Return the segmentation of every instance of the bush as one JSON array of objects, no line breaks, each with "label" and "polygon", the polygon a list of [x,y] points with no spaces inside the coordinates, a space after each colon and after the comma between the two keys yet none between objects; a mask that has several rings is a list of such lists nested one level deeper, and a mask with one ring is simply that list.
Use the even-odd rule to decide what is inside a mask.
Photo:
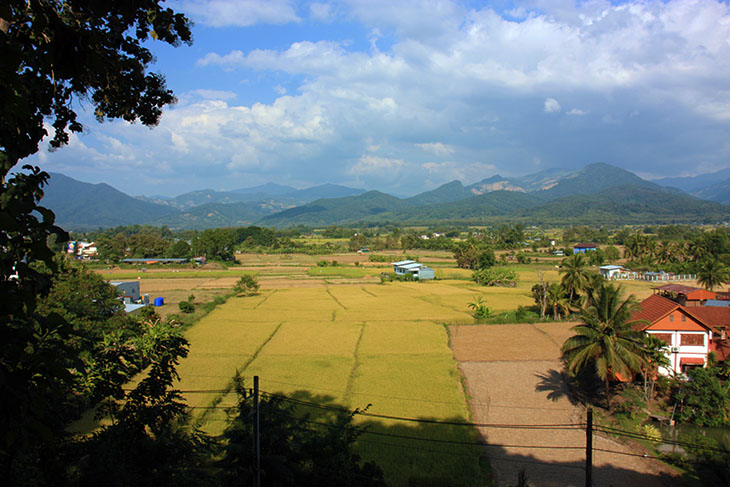
[{"label": "bush", "polygon": [[474,272],[472,278],[476,283],[488,286],[501,286],[514,287],[516,284],[516,272],[509,269],[502,269],[488,268],[480,270]]},{"label": "bush", "polygon": [[192,302],[188,301],[183,301],[178,304],[178,305],[181,312],[189,314],[194,312],[195,310],[195,306]]}]

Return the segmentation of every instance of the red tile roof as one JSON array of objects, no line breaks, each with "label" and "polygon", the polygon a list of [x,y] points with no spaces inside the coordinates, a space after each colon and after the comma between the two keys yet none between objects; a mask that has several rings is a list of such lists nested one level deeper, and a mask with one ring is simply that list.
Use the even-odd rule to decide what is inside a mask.
[{"label": "red tile roof", "polygon": [[689,313],[711,327],[718,328],[730,327],[730,308],[726,307],[697,306],[695,307],[685,308]]},{"label": "red tile roof", "polygon": [[632,314],[631,319],[633,321],[646,320],[646,322],[634,324],[634,328],[643,330],[681,306],[677,303],[669,299],[659,295],[653,295],[640,303],[640,309]]},{"label": "red tile roof", "polygon": [[653,288],[658,290],[675,293],[682,294],[688,294],[694,291],[703,290],[700,288],[678,284],[668,284]]}]

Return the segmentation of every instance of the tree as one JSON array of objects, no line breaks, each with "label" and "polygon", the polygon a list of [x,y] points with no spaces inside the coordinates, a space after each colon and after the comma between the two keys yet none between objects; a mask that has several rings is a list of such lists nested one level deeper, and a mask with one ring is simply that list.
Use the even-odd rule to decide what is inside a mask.
[{"label": "tree", "polygon": [[483,269],[491,267],[495,265],[497,261],[494,251],[491,249],[487,249],[480,252],[478,256],[477,267],[479,269]]},{"label": "tree", "polygon": [[691,380],[683,381],[675,397],[679,404],[678,411],[678,417],[681,421],[690,422],[700,426],[721,427],[730,425],[730,382],[719,374],[719,369],[715,367],[707,368],[698,367],[690,369],[687,373]]},{"label": "tree", "polygon": [[547,288],[547,292],[545,297],[547,306],[553,310],[553,320],[560,320],[562,316],[562,313],[568,313],[570,308],[565,295],[565,290],[561,284],[557,283],[553,283]]},{"label": "tree", "polygon": [[604,253],[606,258],[609,262],[615,262],[620,258],[620,254],[618,250],[615,246],[611,245],[609,245],[604,249]]},{"label": "tree", "polygon": [[580,312],[581,323],[571,328],[576,334],[566,340],[561,349],[569,372],[575,374],[587,368],[593,368],[598,376],[604,383],[607,401],[609,396],[609,382],[618,377],[629,378],[640,371],[647,364],[643,349],[643,332],[633,328],[630,319],[631,314],[638,306],[632,295],[625,300],[621,300],[622,288],[606,282],[593,292],[595,302]]},{"label": "tree", "polygon": [[[74,99],[89,100],[98,120],[121,118],[131,122],[139,120],[145,125],[156,125],[163,106],[175,100],[160,74],[148,74],[147,68],[154,58],[145,45],[150,37],[174,45],[191,40],[188,22],[183,15],[163,8],[155,0],[133,0],[125,2],[42,1],[8,0],[0,6],[0,50],[3,59],[0,75],[3,115],[0,119],[0,263],[0,334],[4,338],[0,357],[0,470],[0,476],[11,483],[19,462],[33,463],[39,451],[57,444],[66,426],[56,409],[66,402],[72,391],[76,333],[58,312],[43,316],[36,312],[38,298],[48,294],[56,265],[47,242],[52,236],[58,242],[67,241],[68,234],[55,225],[53,213],[39,205],[49,175],[30,165],[8,178],[11,169],[22,159],[38,151],[40,142],[47,134],[44,123],[48,120],[53,128],[50,141],[51,148],[59,148],[69,141],[69,132],[83,131],[74,111]],[[46,263],[43,271],[32,267],[37,260]],[[43,468],[51,468],[48,462],[36,462]]]},{"label": "tree", "polygon": [[[333,413],[330,418],[313,418],[297,410],[294,403],[287,402],[285,397],[267,394],[259,403],[260,417],[260,430],[267,432],[260,437],[260,460],[262,485],[282,487],[304,485],[356,487],[377,487],[385,485],[382,472],[376,464],[362,461],[358,454],[354,452],[353,445],[362,431],[353,426],[353,418],[359,411],[350,414],[342,412]],[[220,462],[224,472],[223,485],[252,485],[255,470],[253,441],[253,402],[238,377],[236,384],[238,399],[235,418],[223,434],[226,441],[225,456]]]},{"label": "tree", "polygon": [[455,244],[453,253],[458,267],[466,269],[473,269],[477,268],[480,255],[479,252],[472,242],[460,242]]},{"label": "tree", "polygon": [[586,289],[589,277],[589,272],[585,258],[582,253],[577,253],[563,259],[559,273],[563,274],[561,281],[563,287],[569,295],[569,301],[572,306],[575,301],[575,296],[582,291]]},{"label": "tree", "polygon": [[256,294],[259,288],[259,284],[254,275],[248,274],[244,274],[239,280],[234,287],[235,292],[239,295],[247,296]]},{"label": "tree", "polygon": [[713,258],[708,258],[701,262],[697,275],[697,282],[709,290],[712,291],[714,287],[719,286],[730,280],[730,269],[721,262]]}]

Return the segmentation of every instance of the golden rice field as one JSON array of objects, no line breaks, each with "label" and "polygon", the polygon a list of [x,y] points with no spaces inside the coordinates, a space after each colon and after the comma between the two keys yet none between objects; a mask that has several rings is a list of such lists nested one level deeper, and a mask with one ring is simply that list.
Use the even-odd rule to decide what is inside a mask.
[{"label": "golden rice field", "polygon": [[[267,290],[257,296],[232,298],[205,317],[187,332],[191,353],[178,367],[181,379],[178,385],[195,412],[203,429],[212,433],[220,433],[225,425],[224,413],[209,406],[232,404],[233,397],[225,392],[238,369],[248,381],[254,375],[260,376],[261,390],[354,409],[368,406],[371,413],[418,418],[465,421],[469,417],[460,377],[449,344],[445,323],[472,323],[466,304],[473,298],[473,291],[448,283],[432,282],[332,286]],[[406,485],[424,478],[456,480],[456,485],[475,485],[485,472],[480,463],[481,450],[473,446],[426,442],[402,437],[450,439],[463,442],[475,441],[475,431],[461,427],[445,427],[358,416],[357,422],[373,431],[361,436],[357,446],[364,458],[372,459],[382,466],[393,485]]]}]

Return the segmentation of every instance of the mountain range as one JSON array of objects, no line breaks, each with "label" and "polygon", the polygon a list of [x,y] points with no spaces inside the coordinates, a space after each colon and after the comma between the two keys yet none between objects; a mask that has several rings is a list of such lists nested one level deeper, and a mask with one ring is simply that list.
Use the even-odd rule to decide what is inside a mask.
[{"label": "mountain range", "polygon": [[394,223],[412,225],[422,225],[437,222],[480,224],[518,222],[526,224],[575,224],[710,223],[730,221],[730,178],[730,171],[687,178],[667,178],[655,181],[647,181],[628,171],[603,163],[593,163],[579,170],[550,169],[522,177],[493,176],[466,187],[458,180],[408,198],[399,198],[385,193],[330,184],[300,189],[273,183],[229,191],[199,190],[173,197],[131,197],[106,184],[84,183],[58,173],[52,173],[41,204],[53,210],[58,224],[70,230],[88,230],[119,225],[148,224],[176,229],[198,229],[255,224],[270,227],[345,225]]}]

